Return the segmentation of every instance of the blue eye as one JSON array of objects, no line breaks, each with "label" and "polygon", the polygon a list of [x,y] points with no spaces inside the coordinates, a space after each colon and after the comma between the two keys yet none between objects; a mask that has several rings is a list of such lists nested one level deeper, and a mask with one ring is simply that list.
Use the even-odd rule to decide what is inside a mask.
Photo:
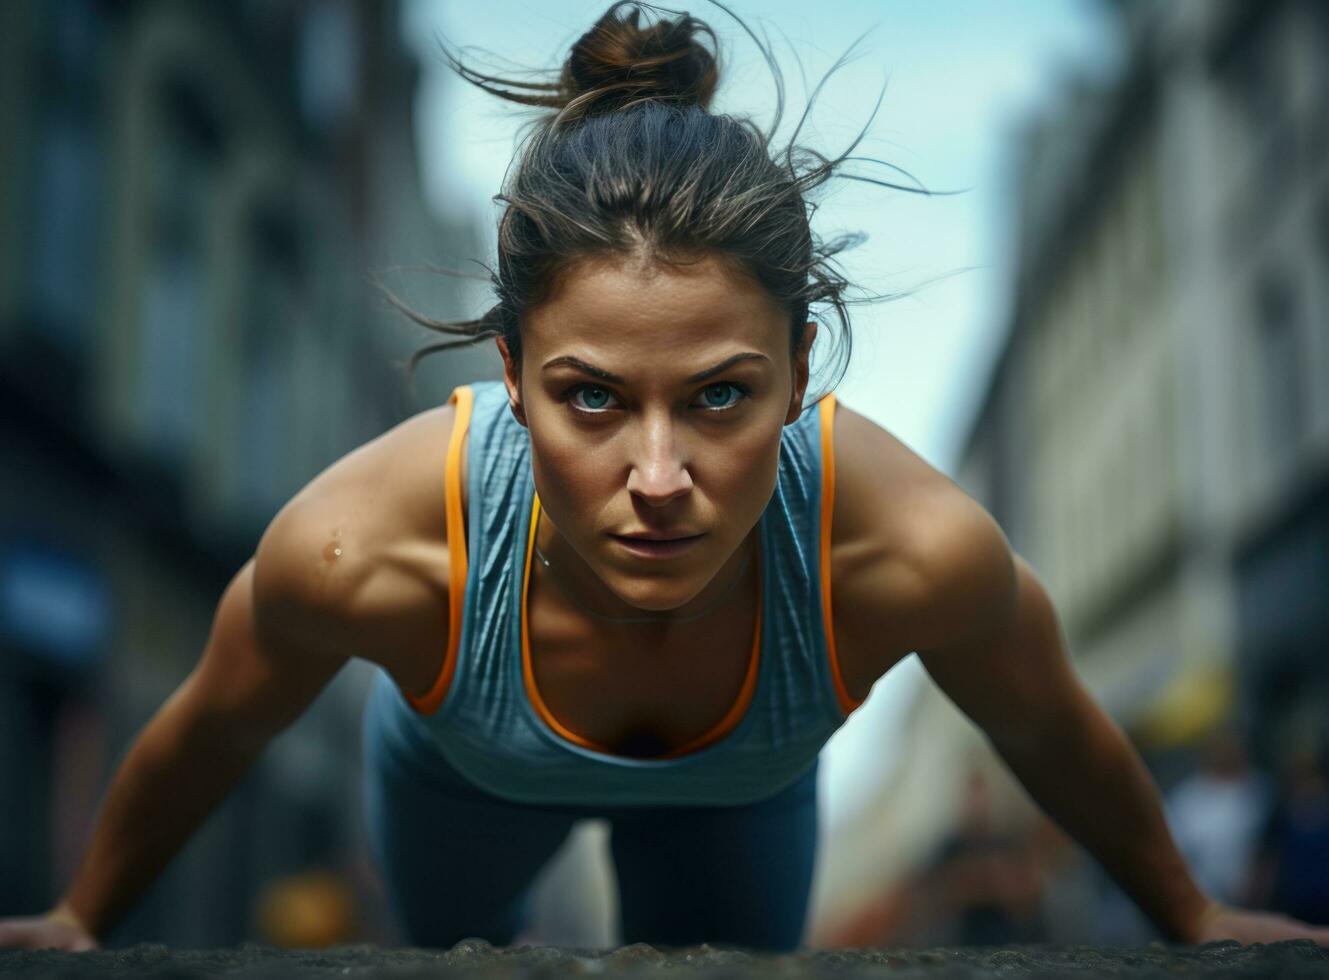
[{"label": "blue eye", "polygon": [[612,397],[606,388],[593,385],[582,384],[575,387],[570,394],[571,399],[584,392],[588,393],[586,403],[574,406],[584,411],[597,412],[605,408],[605,400]]},{"label": "blue eye", "polygon": [[[565,396],[575,411],[585,415],[604,414],[616,397],[605,387],[596,384],[580,383],[569,389]],[[743,385],[731,382],[721,382],[706,386],[700,394],[703,404],[699,406],[705,408],[713,415],[733,409],[743,400],[750,397],[750,389]]]},{"label": "blue eye", "polygon": [[[703,389],[702,397],[709,409],[716,410],[725,410],[731,408],[748,395],[748,391],[737,385],[729,382],[723,382],[710,385]],[[732,400],[724,400],[728,393],[736,393],[737,397]]]}]

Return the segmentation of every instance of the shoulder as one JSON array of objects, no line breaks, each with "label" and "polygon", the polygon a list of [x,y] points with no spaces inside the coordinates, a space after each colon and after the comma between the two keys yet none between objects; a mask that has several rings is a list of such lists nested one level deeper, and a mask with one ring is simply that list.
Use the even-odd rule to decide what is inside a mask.
[{"label": "shoulder", "polygon": [[445,514],[444,461],[455,417],[452,405],[442,405],[417,414],[341,457],[307,484],[276,513],[261,538],[254,557],[253,595],[256,617],[265,628],[302,637],[344,655],[380,659],[374,648],[387,648],[392,633],[406,640],[420,625],[446,615],[449,565]]},{"label": "shoulder", "polygon": [[1015,558],[1001,528],[984,507],[889,432],[841,403],[834,417],[835,494],[832,518],[832,595],[837,635],[842,625],[881,650],[885,668],[909,652],[928,650],[960,641],[968,630],[980,630],[1011,612],[1017,586]]}]

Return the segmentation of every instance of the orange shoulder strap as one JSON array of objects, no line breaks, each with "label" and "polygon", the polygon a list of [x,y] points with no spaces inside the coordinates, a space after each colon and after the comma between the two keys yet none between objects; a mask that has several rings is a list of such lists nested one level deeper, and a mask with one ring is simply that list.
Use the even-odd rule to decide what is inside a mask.
[{"label": "orange shoulder strap", "polygon": [[818,404],[822,463],[821,484],[820,541],[820,563],[821,603],[826,641],[832,676],[840,706],[846,716],[863,703],[854,699],[846,689],[840,669],[832,621],[831,573],[832,518],[835,499],[835,467],[833,429],[836,402],[834,393],[827,393]]},{"label": "orange shoulder strap", "polygon": [[447,449],[444,474],[446,527],[449,557],[449,634],[443,669],[429,691],[420,696],[405,695],[408,702],[418,713],[433,713],[442,702],[455,670],[462,624],[462,605],[468,569],[466,531],[462,505],[461,480],[461,454],[463,441],[470,424],[473,402],[473,389],[468,385],[455,388],[447,401],[455,407],[455,418]]}]

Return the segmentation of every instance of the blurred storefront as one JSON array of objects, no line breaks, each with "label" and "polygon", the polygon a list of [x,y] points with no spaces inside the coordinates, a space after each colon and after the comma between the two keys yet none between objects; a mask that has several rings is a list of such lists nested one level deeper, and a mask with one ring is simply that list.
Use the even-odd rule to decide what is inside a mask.
[{"label": "blurred storefront", "polygon": [[1329,745],[1329,478],[1288,500],[1270,525],[1260,527],[1237,552],[1235,568],[1239,598],[1240,624],[1238,655],[1242,680],[1241,702],[1244,715],[1249,718],[1252,753],[1268,768],[1276,768],[1297,749]]},{"label": "blurred storefront", "polygon": [[[425,339],[367,287],[367,276],[401,265],[454,264],[479,254],[483,240],[462,209],[444,218],[431,212],[421,191],[411,117],[420,69],[399,38],[398,4],[353,0],[234,3],[24,0],[0,5],[0,514],[0,823],[0,915],[33,913],[50,906],[73,874],[109,776],[133,737],[197,662],[222,588],[248,558],[268,520],[293,492],[342,454],[444,396],[459,381],[497,375],[491,352],[469,352],[425,365],[414,401],[399,365]],[[359,847],[358,714],[369,671],[356,663],[271,747],[108,941],[216,946],[282,934],[284,891],[262,890],[277,878],[323,871],[370,895],[374,884]],[[394,285],[410,301],[444,318],[477,313],[475,289],[435,275]],[[371,937],[393,938],[372,907],[355,927]],[[322,895],[341,895],[325,878]]]},{"label": "blurred storefront", "polygon": [[[1196,767],[1204,739],[1220,725],[1234,727],[1259,766],[1274,770],[1298,745],[1326,737],[1329,698],[1329,313],[1329,8],[1308,0],[1275,3],[1141,0],[1115,4],[1130,52],[1120,76],[1103,86],[1072,78],[1057,112],[1030,122],[1021,138],[1019,255],[1007,336],[970,434],[956,480],[987,506],[1048,587],[1058,608],[1076,671],[1136,744],[1164,790]],[[994,824],[1037,836],[1040,816],[981,735],[936,689],[926,685],[913,707],[900,767],[874,807],[827,850],[840,895],[824,913],[824,941],[872,941],[871,912],[921,869],[959,820],[962,785],[971,767],[988,775]],[[1047,939],[1059,942],[1137,941],[1156,936],[1096,869],[1074,860],[1074,870],[1047,871]]]}]

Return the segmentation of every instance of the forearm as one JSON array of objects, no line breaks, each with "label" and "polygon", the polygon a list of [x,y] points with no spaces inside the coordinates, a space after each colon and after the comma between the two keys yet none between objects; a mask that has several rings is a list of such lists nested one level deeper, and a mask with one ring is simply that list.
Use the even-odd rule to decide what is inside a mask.
[{"label": "forearm", "polygon": [[1092,854],[1149,917],[1171,940],[1185,942],[1210,900],[1195,883],[1174,842],[1164,816],[1158,790],[1141,759],[1120,728],[1087,693],[1081,693],[1076,702],[1024,737],[992,743],[1037,803]]},{"label": "forearm", "polygon": [[259,751],[230,744],[220,732],[208,733],[185,717],[179,692],[157,712],[133,743],[118,768],[103,801],[88,850],[57,909],[72,916],[100,940],[114,927],[251,765]]}]

